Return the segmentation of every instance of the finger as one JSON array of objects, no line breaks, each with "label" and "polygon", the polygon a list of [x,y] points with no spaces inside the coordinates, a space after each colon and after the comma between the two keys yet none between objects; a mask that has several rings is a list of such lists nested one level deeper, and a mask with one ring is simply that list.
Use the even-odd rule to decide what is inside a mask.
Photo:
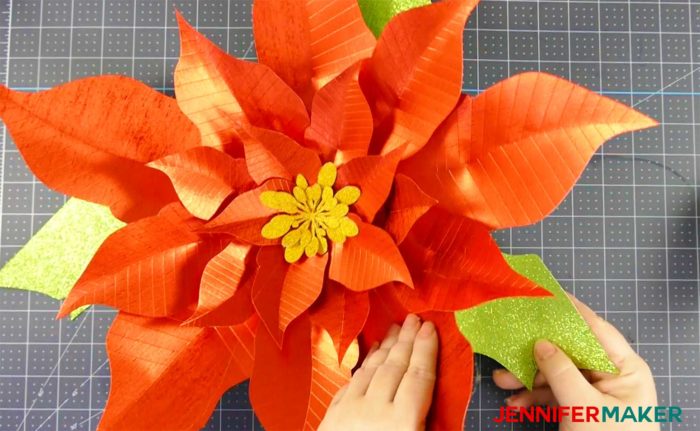
[{"label": "finger", "polygon": [[367,390],[366,395],[370,397],[385,401],[392,401],[399,385],[409,365],[416,335],[421,326],[419,318],[416,315],[410,314],[406,317],[396,342],[392,347],[384,363],[379,366]]},{"label": "finger", "polygon": [[564,405],[581,405],[582,402],[593,401],[598,393],[585,378],[567,355],[556,346],[548,341],[540,340],[535,345],[534,352],[536,361],[540,371],[544,376],[559,404]]},{"label": "finger", "polygon": [[[526,386],[514,375],[505,369],[497,369],[493,371],[492,376],[495,384],[500,388],[506,390],[517,390],[522,389]],[[538,371],[533,381],[533,388],[548,386],[545,378],[543,374]],[[590,382],[595,381],[595,374],[597,373],[589,370],[580,370],[583,376]]]},{"label": "finger", "polygon": [[401,381],[394,400],[397,405],[404,406],[410,411],[416,412],[421,415],[425,415],[430,407],[436,378],[438,347],[438,337],[433,322],[424,322],[416,336],[408,368]]},{"label": "finger", "polygon": [[379,347],[379,343],[375,341],[371,346],[367,353],[363,362],[360,367],[364,367],[367,362],[372,355]]},{"label": "finger", "polygon": [[557,402],[551,389],[547,387],[543,388],[536,388],[531,391],[522,391],[506,399],[506,403],[508,406],[519,407],[529,407],[535,405],[543,405],[556,406]]},{"label": "finger", "polygon": [[348,383],[338,390],[338,391],[333,398],[329,406],[333,406],[339,403],[343,398],[343,397],[347,391],[349,386]]},{"label": "finger", "polygon": [[356,371],[349,383],[345,396],[350,397],[359,397],[364,395],[378,366],[384,362],[389,351],[397,339],[400,328],[394,324],[389,329],[386,337],[378,347],[366,357],[361,368]]},{"label": "finger", "polygon": [[597,338],[610,359],[620,368],[628,358],[636,356],[636,353],[625,338],[615,327],[598,315],[584,303],[572,296],[570,296],[575,306],[590,328],[593,333]]}]

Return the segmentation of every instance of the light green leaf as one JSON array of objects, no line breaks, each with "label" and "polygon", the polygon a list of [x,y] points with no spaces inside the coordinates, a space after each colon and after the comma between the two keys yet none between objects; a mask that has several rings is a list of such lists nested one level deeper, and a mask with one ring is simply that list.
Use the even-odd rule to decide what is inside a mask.
[{"label": "light green leaf", "polygon": [[404,11],[414,8],[430,4],[431,0],[358,0],[359,5],[366,23],[377,38],[381,33],[388,22],[396,15]]},{"label": "light green leaf", "polygon": [[511,372],[528,388],[531,389],[537,369],[533,354],[534,343],[540,339],[547,339],[560,346],[580,368],[615,373],[617,370],[567,295],[539,257],[535,255],[526,255],[516,256],[504,255],[510,266],[517,272],[550,291],[554,297],[505,298],[488,302],[476,307],[456,313],[456,319],[461,332],[469,341],[475,352],[491,357]]},{"label": "light green leaf", "polygon": [[[104,240],[112,233],[125,224],[112,216],[109,208],[73,198],[68,201],[30,240],[0,271],[0,286],[11,288],[38,292],[59,300],[64,299],[84,270]],[[74,319],[82,310],[78,310],[71,315]]]}]

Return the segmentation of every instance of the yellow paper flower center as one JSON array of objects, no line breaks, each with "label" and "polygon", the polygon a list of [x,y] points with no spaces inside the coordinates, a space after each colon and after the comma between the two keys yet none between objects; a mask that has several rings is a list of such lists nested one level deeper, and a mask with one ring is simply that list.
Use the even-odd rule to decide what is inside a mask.
[{"label": "yellow paper flower center", "polygon": [[268,191],[261,193],[260,198],[263,205],[281,212],[264,225],[261,232],[262,236],[267,239],[282,238],[281,244],[285,249],[285,260],[290,263],[298,261],[304,253],[308,257],[325,254],[328,250],[328,240],[337,243],[343,243],[347,237],[355,237],[359,232],[357,224],[348,217],[349,206],[357,202],[361,195],[359,188],[352,186],[346,186],[334,193],[333,187],[337,176],[336,166],[332,163],[325,163],[320,170],[316,184],[310,186],[306,178],[302,174],[297,175],[296,184],[292,193],[281,191]]}]

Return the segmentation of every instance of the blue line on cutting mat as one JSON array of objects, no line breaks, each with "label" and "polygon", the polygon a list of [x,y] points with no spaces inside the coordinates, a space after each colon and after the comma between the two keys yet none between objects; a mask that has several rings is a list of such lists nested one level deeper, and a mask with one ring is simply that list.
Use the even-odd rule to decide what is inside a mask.
[{"label": "blue line on cutting mat", "polygon": [[[604,90],[595,92],[606,95],[630,95],[649,96],[654,95],[677,96],[700,96],[700,92],[664,92],[654,91],[656,92],[648,91],[622,91]],[[23,91],[39,91],[48,90],[54,87],[10,87],[14,90]],[[174,91],[174,87],[150,87],[159,91]],[[479,93],[484,91],[484,89],[463,88],[462,91]]]}]

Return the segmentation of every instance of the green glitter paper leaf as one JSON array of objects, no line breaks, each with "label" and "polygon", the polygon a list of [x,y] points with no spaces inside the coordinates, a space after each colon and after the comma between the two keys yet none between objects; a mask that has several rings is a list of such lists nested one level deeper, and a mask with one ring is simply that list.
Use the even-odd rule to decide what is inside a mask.
[{"label": "green glitter paper leaf", "polygon": [[532,388],[537,368],[533,353],[534,343],[540,339],[548,339],[562,348],[579,368],[613,373],[618,371],[565,292],[540,258],[535,255],[524,255],[518,256],[504,255],[510,266],[517,272],[550,291],[555,296],[540,298],[505,298],[488,302],[482,305],[456,313],[456,320],[461,332],[468,340],[476,353],[480,353],[496,360],[518,378],[528,389]]},{"label": "green glitter paper leaf", "polygon": [[394,16],[404,11],[414,8],[430,4],[431,0],[358,0],[362,14],[367,25],[378,38],[385,26]]},{"label": "green glitter paper leaf", "polygon": [[[0,286],[16,289],[38,292],[58,300],[64,299],[105,239],[124,224],[112,216],[109,208],[73,198],[68,201],[29,241],[0,271]],[[79,309],[70,315],[74,319],[83,309]]]}]

